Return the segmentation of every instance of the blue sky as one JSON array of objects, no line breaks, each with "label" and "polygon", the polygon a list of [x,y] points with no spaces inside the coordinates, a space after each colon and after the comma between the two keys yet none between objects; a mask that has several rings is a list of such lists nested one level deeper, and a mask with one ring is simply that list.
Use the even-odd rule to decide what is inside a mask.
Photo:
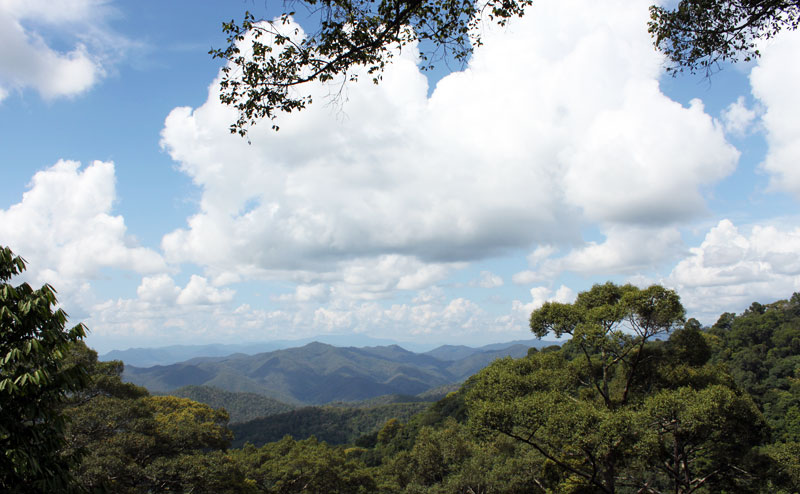
[{"label": "blue sky", "polygon": [[725,67],[711,78],[666,75],[646,32],[649,1],[538,1],[525,18],[484,32],[484,41],[463,71],[419,73],[414,48],[399,53],[381,85],[350,84],[339,101],[327,97],[339,87],[309,86],[315,105],[281,120],[278,134],[265,124],[250,131],[251,144],[227,131],[235,114],[217,101],[216,83],[220,64],[206,53],[224,43],[220,22],[241,16],[247,8],[266,18],[274,14],[251,2],[117,2],[109,0],[69,0],[56,12],[44,1],[0,0],[0,241],[28,260],[27,282],[53,284],[73,322],[84,321],[91,330],[88,343],[100,351],[181,343],[264,341],[350,333],[413,342],[479,344],[529,337],[527,315],[546,300],[569,301],[596,282],[661,283],[678,291],[690,315],[710,324],[724,311],[741,312],[753,301],[784,299],[800,288],[799,169],[800,151],[798,33],[784,33],[762,47],[763,57],[755,63]]}]

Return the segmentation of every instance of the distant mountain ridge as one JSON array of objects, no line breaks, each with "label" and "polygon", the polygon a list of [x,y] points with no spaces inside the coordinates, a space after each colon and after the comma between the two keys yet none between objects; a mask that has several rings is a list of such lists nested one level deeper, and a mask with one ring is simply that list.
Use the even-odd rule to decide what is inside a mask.
[{"label": "distant mountain ridge", "polygon": [[[127,365],[139,367],[149,367],[159,365],[168,365],[181,362],[200,357],[224,357],[239,353],[249,355],[302,346],[316,341],[337,346],[353,346],[358,347],[400,344],[393,340],[375,338],[358,335],[325,335],[312,338],[307,338],[296,340],[277,340],[266,342],[251,342],[236,344],[173,345],[154,348],[131,348],[124,350],[113,350],[98,357],[100,361],[121,360]],[[413,351],[425,351],[432,346],[401,343],[403,347]]]},{"label": "distant mountain ridge", "polygon": [[125,365],[124,380],[146,387],[153,392],[167,393],[185,386],[211,386],[225,391],[257,393],[291,405],[316,405],[339,401],[361,401],[384,395],[416,395],[441,386],[461,382],[497,358],[508,356],[517,358],[525,355],[531,346],[543,347],[553,343],[532,340],[524,343],[510,342],[504,349],[491,344],[490,349],[462,347],[440,347],[425,353],[414,353],[397,345],[364,347],[336,347],[328,344],[313,342],[301,347],[278,350],[253,355],[235,354],[222,357],[199,357],[178,363],[145,368]]}]

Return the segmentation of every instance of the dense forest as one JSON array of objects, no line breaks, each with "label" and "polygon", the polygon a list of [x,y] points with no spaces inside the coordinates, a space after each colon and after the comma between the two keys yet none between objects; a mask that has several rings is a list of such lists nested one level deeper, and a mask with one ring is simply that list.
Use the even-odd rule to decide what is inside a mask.
[{"label": "dense forest", "polygon": [[[98,361],[97,354],[81,341],[85,332],[80,325],[68,331],[51,289],[3,284],[0,296],[2,378],[0,382],[0,486],[5,492],[380,493],[512,494],[517,493],[791,493],[800,491],[800,294],[767,305],[754,303],[740,315],[724,313],[711,328],[687,319],[676,293],[656,285],[645,289],[608,283],[579,294],[574,304],[547,303],[531,315],[532,333],[570,336],[564,345],[530,350],[526,357],[497,359],[444,398],[430,404],[364,406],[358,414],[345,407],[281,412],[297,419],[296,435],[272,441],[269,418],[249,423],[268,439],[231,448],[240,429],[229,427],[229,412],[188,398],[151,395],[146,389],[122,381],[123,363]],[[24,268],[6,249],[0,277],[4,282]],[[330,442],[304,435],[338,428],[342,433]]]}]

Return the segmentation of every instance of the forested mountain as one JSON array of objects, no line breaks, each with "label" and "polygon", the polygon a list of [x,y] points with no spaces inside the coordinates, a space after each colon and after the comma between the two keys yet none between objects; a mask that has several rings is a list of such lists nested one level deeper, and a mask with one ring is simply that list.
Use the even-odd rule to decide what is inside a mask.
[{"label": "forested mountain", "polygon": [[170,391],[169,395],[178,397],[187,398],[210,406],[216,409],[224,408],[229,414],[230,423],[238,423],[291,411],[296,407],[259,394],[242,392],[230,392],[211,387],[189,385]]},{"label": "forested mountain", "polygon": [[[114,350],[99,356],[99,360],[104,361],[119,360],[127,366],[146,367],[175,364],[199,357],[224,357],[238,353],[249,355],[302,346],[316,341],[337,346],[355,346],[359,347],[398,344],[395,341],[370,337],[362,335],[324,335],[316,337],[293,340],[275,340],[267,342],[254,342],[235,344],[177,345],[155,348],[132,348],[125,350]],[[420,351],[427,345],[410,343],[404,343],[400,346],[415,351]]]},{"label": "forested mountain", "polygon": [[507,349],[511,347],[520,345],[529,348],[531,347],[542,348],[550,345],[563,343],[561,342],[545,341],[534,339],[529,340],[518,340],[510,342],[492,344],[483,346],[478,348],[462,345],[443,345],[424,353],[440,360],[451,361],[461,360],[477,354],[493,352]]},{"label": "forested mountain", "polygon": [[166,393],[185,386],[207,386],[229,391],[257,393],[291,405],[308,404],[323,404],[335,401],[358,401],[385,395],[399,394],[412,396],[444,385],[461,382],[497,358],[508,356],[521,357],[527,353],[529,347],[523,344],[514,344],[502,349],[483,350],[477,349],[465,357],[457,360],[441,360],[430,355],[413,353],[396,345],[358,348],[350,347],[342,348],[316,342],[301,347],[275,351],[251,356],[238,354],[225,357],[203,357],[172,365],[143,368],[127,366],[123,375],[124,380],[145,387],[153,392]]},{"label": "forested mountain", "polygon": [[248,442],[260,447],[267,443],[277,441],[288,435],[298,440],[312,437],[333,445],[352,443],[361,436],[377,431],[390,419],[397,419],[406,422],[414,415],[430,407],[431,402],[414,402],[412,403],[399,403],[360,408],[320,407],[306,407],[283,413],[255,419],[244,423],[230,424],[234,435],[233,447],[240,447]]}]

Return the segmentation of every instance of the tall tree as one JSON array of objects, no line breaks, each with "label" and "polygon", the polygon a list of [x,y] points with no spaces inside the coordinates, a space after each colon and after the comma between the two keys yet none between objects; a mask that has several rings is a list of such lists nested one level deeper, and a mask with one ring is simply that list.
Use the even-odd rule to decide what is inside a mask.
[{"label": "tall tree", "polygon": [[[609,282],[603,285],[594,285],[591,290],[580,293],[573,304],[548,302],[532,313],[530,320],[531,330],[539,339],[551,333],[557,337],[570,334],[573,343],[579,349],[585,364],[590,371],[588,379],[602,398],[606,406],[610,408],[627,403],[630,392],[641,366],[645,345],[654,338],[668,334],[683,321],[685,312],[676,293],[657,285],[642,290],[630,285],[619,286]],[[615,390],[611,388],[612,379],[616,379],[621,385]]]},{"label": "tall tree", "polygon": [[[745,474],[751,450],[765,439],[764,420],[750,398],[732,389],[731,379],[718,369],[706,363],[710,355],[707,345],[698,344],[699,331],[694,321],[677,330],[685,312],[675,292],[656,285],[643,289],[606,283],[580,294],[573,304],[547,303],[531,315],[531,329],[539,338],[550,333],[572,336],[560,351],[533,353],[523,359],[497,361],[479,373],[471,383],[468,396],[470,420],[478,430],[503,434],[535,450],[558,470],[557,489],[573,492],[670,492],[688,494],[703,489],[735,488],[736,492],[746,492]],[[655,338],[672,334],[668,344],[655,342]]]},{"label": "tall tree", "polygon": [[228,493],[249,492],[241,469],[225,454],[233,435],[227,427],[228,413],[188,399],[169,396],[150,396],[145,389],[122,381],[123,363],[118,361],[98,362],[96,353],[81,343],[72,346],[68,359],[81,363],[89,371],[90,381],[86,388],[70,396],[66,410],[68,417],[66,452],[85,451],[82,461],[74,468],[77,482],[86,492],[105,491],[119,493],[163,492]]},{"label": "tall tree", "polygon": [[55,290],[47,284],[36,290],[26,283],[14,286],[9,281],[25,270],[25,261],[6,247],[0,247],[0,489],[4,492],[69,492],[72,487],[71,468],[77,459],[75,455],[61,455],[60,451],[64,445],[65,418],[62,411],[62,406],[69,394],[80,391],[87,384],[87,373],[82,365],[65,361],[69,347],[85,337],[86,329],[81,323],[67,330],[67,315],[63,310],[54,308],[56,304]]}]

